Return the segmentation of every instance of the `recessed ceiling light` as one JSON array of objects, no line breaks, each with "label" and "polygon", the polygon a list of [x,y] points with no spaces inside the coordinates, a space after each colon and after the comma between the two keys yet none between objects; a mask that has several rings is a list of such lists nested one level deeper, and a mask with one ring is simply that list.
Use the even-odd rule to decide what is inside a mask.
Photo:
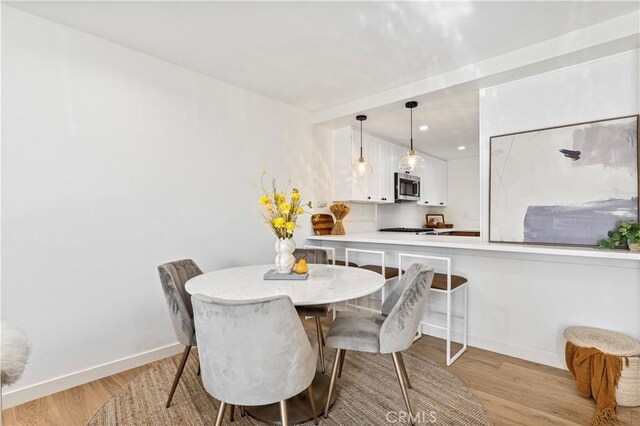
[{"label": "recessed ceiling light", "polygon": [[456,149],[460,150],[464,150],[467,148],[464,146],[458,146],[458,148]]},{"label": "recessed ceiling light", "polygon": [[420,131],[425,131],[429,129],[429,126],[427,125],[421,125],[419,128]]}]

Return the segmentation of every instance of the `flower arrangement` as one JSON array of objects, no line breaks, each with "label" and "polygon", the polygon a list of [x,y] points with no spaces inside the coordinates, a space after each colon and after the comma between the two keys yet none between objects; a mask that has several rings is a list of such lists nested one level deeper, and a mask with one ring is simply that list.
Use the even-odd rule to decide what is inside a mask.
[{"label": "flower arrangement", "polygon": [[303,206],[310,208],[312,207],[311,201],[303,204],[299,190],[294,187],[289,195],[289,186],[282,192],[277,191],[277,183],[275,178],[272,179],[272,184],[269,190],[264,186],[264,177],[267,172],[263,172],[261,176],[261,190],[265,193],[259,199],[260,204],[264,207],[262,214],[265,221],[269,227],[279,239],[284,239],[291,238],[296,228],[296,223],[298,216],[305,213]]}]

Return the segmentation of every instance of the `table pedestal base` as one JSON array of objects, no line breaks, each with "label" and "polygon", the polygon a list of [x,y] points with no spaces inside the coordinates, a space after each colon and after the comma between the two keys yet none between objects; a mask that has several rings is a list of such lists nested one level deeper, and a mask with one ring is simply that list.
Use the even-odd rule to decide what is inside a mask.
[{"label": "table pedestal base", "polygon": [[[299,424],[313,420],[313,415],[311,411],[311,406],[306,388],[303,392],[287,400],[288,418],[290,425]],[[319,419],[323,415],[330,384],[330,376],[317,372],[312,383],[316,410],[316,415]],[[271,424],[281,424],[279,402],[262,406],[245,406],[245,412],[255,419]],[[337,389],[331,399],[331,407],[336,401]]]}]

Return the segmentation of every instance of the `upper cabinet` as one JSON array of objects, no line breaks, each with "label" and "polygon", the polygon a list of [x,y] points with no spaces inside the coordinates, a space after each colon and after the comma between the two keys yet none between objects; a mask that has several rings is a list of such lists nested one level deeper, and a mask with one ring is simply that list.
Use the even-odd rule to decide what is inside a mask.
[{"label": "upper cabinet", "polygon": [[425,160],[425,167],[419,173],[421,180],[421,195],[418,203],[419,205],[435,207],[443,207],[447,205],[447,165],[446,161],[420,153],[419,153]]},{"label": "upper cabinet", "polygon": [[[395,202],[395,182],[394,175],[397,171],[397,167],[400,160],[407,152],[408,148],[397,145],[379,137],[365,133],[362,134],[363,155],[367,162],[368,169],[366,175],[358,176],[352,173],[352,167],[360,155],[360,131],[349,127],[334,130],[332,135],[333,153],[333,201],[344,201],[382,204]],[[421,199],[417,204],[428,206],[446,206],[447,165],[445,161],[421,154],[425,159],[426,165],[425,170],[413,173],[421,177]]]},{"label": "upper cabinet", "polygon": [[397,166],[398,162],[395,157],[394,150],[395,145],[381,139],[380,148],[380,191],[381,201],[384,203],[393,203],[395,200],[395,187],[394,174],[397,170]]},{"label": "upper cabinet", "polygon": [[394,169],[392,144],[385,140],[366,133],[362,133],[362,152],[367,164],[368,171],[361,177],[352,173],[352,167],[360,155],[360,131],[352,128],[334,129],[333,134],[333,201],[369,202],[374,203],[394,203],[394,190],[393,175]]},{"label": "upper cabinet", "polygon": [[433,158],[433,173],[434,183],[433,181],[434,188],[435,200],[436,206],[447,206],[448,190],[448,169],[447,162],[441,159]]},{"label": "upper cabinet", "polygon": [[[338,179],[340,183],[351,180],[350,186],[351,192],[349,197],[341,200],[361,201],[364,202],[371,201],[370,186],[370,170],[365,174],[361,176],[353,175],[352,170],[353,165],[360,155],[360,133],[352,129],[349,133],[349,142],[345,144],[340,144],[350,147],[350,155],[346,155],[350,160],[343,173],[346,177]],[[372,153],[370,150],[369,135],[363,133],[362,138],[362,150],[364,158],[369,162],[367,168],[370,164]],[[334,157],[335,159],[335,150]]]}]

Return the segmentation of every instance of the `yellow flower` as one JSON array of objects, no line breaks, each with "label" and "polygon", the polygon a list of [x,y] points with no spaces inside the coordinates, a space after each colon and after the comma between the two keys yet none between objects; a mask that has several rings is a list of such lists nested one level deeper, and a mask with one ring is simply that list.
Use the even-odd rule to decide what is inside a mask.
[{"label": "yellow flower", "polygon": [[259,198],[259,200],[260,204],[265,205],[271,204],[271,200],[269,196],[265,195],[264,195]]},{"label": "yellow flower", "polygon": [[275,196],[275,197],[277,204],[281,204],[285,202],[286,200],[286,198],[280,194],[276,193]]},{"label": "yellow flower", "polygon": [[291,200],[294,202],[299,201],[301,197],[299,192],[293,192],[291,196]]},{"label": "yellow flower", "polygon": [[302,207],[298,207],[297,212],[297,214],[302,214],[304,213],[304,209]]},{"label": "yellow flower", "polygon": [[279,205],[279,207],[282,213],[285,215],[289,214],[289,213],[291,210],[291,205],[287,203],[283,203]]},{"label": "yellow flower", "polygon": [[296,225],[295,224],[295,223],[290,221],[285,223],[285,227],[288,233],[293,233],[294,230]]},{"label": "yellow flower", "polygon": [[273,220],[273,226],[276,228],[283,228],[285,225],[285,220],[283,217],[279,217]]}]

